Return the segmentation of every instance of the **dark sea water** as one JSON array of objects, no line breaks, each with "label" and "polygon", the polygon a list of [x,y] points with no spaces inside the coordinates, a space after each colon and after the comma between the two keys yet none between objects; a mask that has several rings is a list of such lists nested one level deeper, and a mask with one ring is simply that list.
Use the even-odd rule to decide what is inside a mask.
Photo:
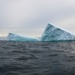
[{"label": "dark sea water", "polygon": [[0,41],[0,75],[75,75],[75,41],[67,42],[14,42],[4,41]]}]

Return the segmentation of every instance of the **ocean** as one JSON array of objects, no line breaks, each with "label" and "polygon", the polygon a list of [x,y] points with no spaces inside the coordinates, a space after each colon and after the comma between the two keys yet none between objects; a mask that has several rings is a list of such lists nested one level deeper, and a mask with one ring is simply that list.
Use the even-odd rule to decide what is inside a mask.
[{"label": "ocean", "polygon": [[0,75],[75,75],[75,41],[71,41],[67,42],[66,41],[62,42],[20,42],[4,41],[0,41]]}]

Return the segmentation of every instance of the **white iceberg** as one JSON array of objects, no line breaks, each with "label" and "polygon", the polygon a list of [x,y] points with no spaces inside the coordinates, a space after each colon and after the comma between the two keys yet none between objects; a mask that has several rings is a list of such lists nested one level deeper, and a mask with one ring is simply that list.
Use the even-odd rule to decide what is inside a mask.
[{"label": "white iceberg", "polygon": [[63,40],[61,41],[68,40],[75,40],[75,35],[72,34],[67,31],[64,30],[60,28],[54,26],[50,24],[48,24],[43,34],[42,33],[41,41],[59,41]]},{"label": "white iceberg", "polygon": [[8,40],[11,41],[28,41],[26,42],[31,41],[39,41],[39,39],[37,38],[30,37],[18,35],[19,34],[9,33],[7,37]]}]

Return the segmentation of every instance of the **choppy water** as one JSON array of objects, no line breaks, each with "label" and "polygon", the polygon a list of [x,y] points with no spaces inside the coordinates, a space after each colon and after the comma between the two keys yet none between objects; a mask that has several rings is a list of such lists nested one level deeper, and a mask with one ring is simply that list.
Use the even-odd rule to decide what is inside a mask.
[{"label": "choppy water", "polygon": [[75,75],[75,42],[12,42],[4,41],[0,41],[0,75]]}]

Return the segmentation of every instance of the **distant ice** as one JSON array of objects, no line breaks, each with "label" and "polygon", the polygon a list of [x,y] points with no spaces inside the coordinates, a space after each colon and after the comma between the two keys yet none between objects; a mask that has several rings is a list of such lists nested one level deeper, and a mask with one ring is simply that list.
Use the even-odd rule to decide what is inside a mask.
[{"label": "distant ice", "polygon": [[7,37],[0,37],[0,40],[7,40]]}]

